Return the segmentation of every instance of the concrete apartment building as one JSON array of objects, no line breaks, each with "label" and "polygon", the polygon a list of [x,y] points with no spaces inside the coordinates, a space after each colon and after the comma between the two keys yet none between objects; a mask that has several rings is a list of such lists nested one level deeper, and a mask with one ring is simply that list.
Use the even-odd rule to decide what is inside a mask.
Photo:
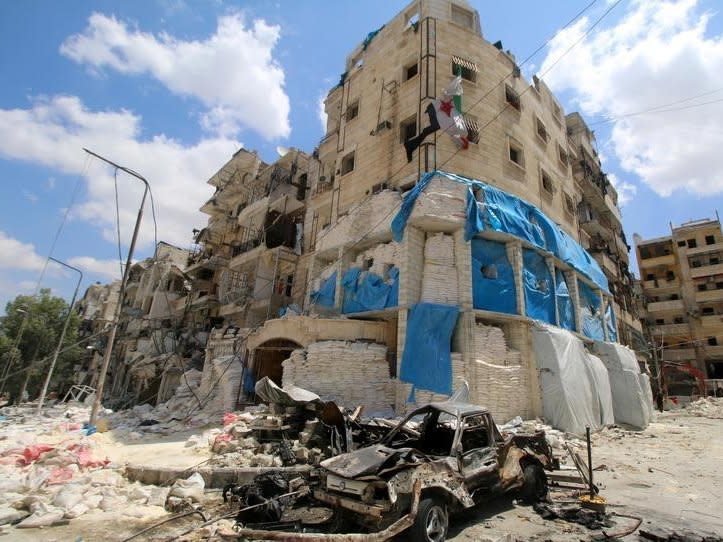
[{"label": "concrete apartment building", "polygon": [[[642,334],[634,308],[627,253],[615,190],[602,172],[592,133],[577,113],[567,114],[542,80],[525,81],[512,53],[484,39],[478,13],[463,0],[418,0],[370,35],[347,57],[339,82],[326,96],[327,132],[311,155],[295,149],[279,149],[280,159],[266,165],[254,152],[241,149],[209,181],[217,191],[200,209],[209,216],[207,227],[197,231],[183,276],[191,290],[168,301],[169,318],[191,330],[208,331],[202,378],[207,391],[211,382],[224,382],[222,407],[233,408],[236,398],[253,400],[253,383],[266,375],[279,384],[305,387],[343,404],[365,404],[370,411],[405,410],[410,404],[443,397],[450,391],[402,377],[414,362],[416,308],[430,304],[447,307],[455,314],[446,347],[453,386],[468,381],[471,401],[489,406],[497,418],[541,416],[545,410],[541,363],[533,345],[540,321],[567,330],[583,360],[587,347],[602,357],[619,354],[594,345],[619,341],[630,344]],[[442,130],[430,133],[408,159],[404,143],[425,130],[432,121],[426,107],[441,95],[456,73],[462,77],[462,110],[469,146],[463,150]],[[495,224],[489,214],[494,197],[506,202],[495,211],[501,216],[513,208],[522,215],[506,217],[510,230]],[[163,370],[155,370],[150,386],[165,390]],[[479,228],[470,235],[470,213],[476,213]],[[237,393],[226,385],[234,377]],[[421,366],[417,374],[432,372]]]},{"label": "concrete apartment building", "polygon": [[[673,395],[688,395],[702,392],[709,393],[721,387],[723,376],[723,237],[719,218],[695,220],[670,229],[672,235],[645,240],[636,235],[635,242],[641,283],[646,309],[645,320],[664,366],[669,392]],[[706,390],[701,389],[704,379]]]}]

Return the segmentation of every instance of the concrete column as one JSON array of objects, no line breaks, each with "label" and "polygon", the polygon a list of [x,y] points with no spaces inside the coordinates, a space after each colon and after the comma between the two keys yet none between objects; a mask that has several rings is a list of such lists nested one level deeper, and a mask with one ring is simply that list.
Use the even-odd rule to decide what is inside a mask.
[{"label": "concrete column", "polygon": [[563,273],[567,284],[570,297],[574,308],[575,328],[577,332],[582,333],[582,315],[580,309],[580,300],[579,291],[576,273],[573,271],[566,271]]},{"label": "concrete column", "polygon": [[546,259],[546,263],[552,278],[551,284],[552,286],[552,290],[553,300],[555,304],[555,324],[559,326],[560,324],[560,316],[556,291],[557,284],[556,279],[556,270],[553,258],[549,256],[544,259]]},{"label": "concrete column", "polygon": [[515,283],[515,287],[517,299],[517,314],[525,316],[526,312],[525,299],[524,294],[523,271],[522,246],[520,242],[516,241],[512,241],[505,244],[508,258],[513,269]]},{"label": "concrete column", "polygon": [[339,248],[337,261],[335,264],[335,269],[337,273],[336,278],[335,307],[340,313],[342,309],[343,299],[342,279],[344,274],[350,267],[354,259],[354,254],[343,248]]}]

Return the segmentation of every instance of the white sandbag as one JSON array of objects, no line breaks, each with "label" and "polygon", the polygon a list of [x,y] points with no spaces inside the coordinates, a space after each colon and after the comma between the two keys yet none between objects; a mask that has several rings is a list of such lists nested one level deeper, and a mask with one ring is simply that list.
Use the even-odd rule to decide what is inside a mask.
[{"label": "white sandbag", "polygon": [[25,518],[30,515],[28,511],[22,510],[18,510],[12,507],[8,506],[0,507],[0,526],[8,524]]},{"label": "white sandbag", "polygon": [[34,528],[50,526],[63,519],[65,513],[62,509],[41,503],[32,514],[15,526],[18,528]]},{"label": "white sandbag", "polygon": [[169,493],[169,497],[177,497],[183,499],[189,499],[194,502],[201,502],[203,498],[205,483],[203,478],[200,473],[195,473],[185,480],[177,480],[173,485]]}]

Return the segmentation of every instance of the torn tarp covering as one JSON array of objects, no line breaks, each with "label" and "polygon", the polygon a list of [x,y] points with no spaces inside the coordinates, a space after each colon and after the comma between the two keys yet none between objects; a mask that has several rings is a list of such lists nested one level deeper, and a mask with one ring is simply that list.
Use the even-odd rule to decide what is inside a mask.
[{"label": "torn tarp covering", "polygon": [[291,406],[304,405],[310,403],[321,403],[320,397],[316,394],[307,390],[293,386],[284,389],[275,384],[269,377],[262,377],[255,385],[255,394],[264,401],[285,406]]},{"label": "torn tarp covering", "polygon": [[467,221],[465,227],[465,238],[468,240],[481,231],[490,230],[507,233],[522,239],[537,247],[548,251],[587,277],[604,290],[608,291],[607,279],[597,263],[577,242],[539,209],[520,198],[480,181],[441,171],[432,171],[424,174],[412,190],[405,195],[400,209],[392,222],[392,230],[395,241],[401,241],[405,227],[417,199],[434,177],[439,176],[468,186],[470,190],[467,199]]},{"label": "torn tarp covering", "polygon": [[422,389],[448,395],[452,393],[451,338],[460,307],[427,303],[412,305],[408,312],[405,343],[399,376],[400,380],[413,384],[413,388]]},{"label": "torn tarp covering", "polygon": [[615,316],[613,307],[612,302],[608,302],[604,317],[607,330],[607,340],[611,342],[617,342],[617,333]]},{"label": "torn tarp covering", "polygon": [[544,257],[534,250],[523,249],[523,280],[526,315],[531,318],[556,325],[556,317],[554,287],[551,272]]},{"label": "torn tarp covering", "polygon": [[563,328],[574,331],[575,329],[575,318],[573,304],[569,292],[566,280],[562,271],[556,268],[556,297],[559,319],[558,325]]},{"label": "torn tarp covering", "polygon": [[512,314],[517,314],[517,298],[514,280],[514,273],[507,256],[505,244],[497,242],[476,238],[471,241],[472,264],[473,305],[475,309],[487,310]]},{"label": "torn tarp covering", "polygon": [[582,333],[586,336],[595,340],[604,340],[604,334],[601,310],[601,300],[598,294],[587,284],[582,281],[578,280],[578,284],[580,308],[582,319]]},{"label": "torn tarp covering", "polygon": [[334,307],[335,303],[336,283],[337,273],[335,270],[322,284],[319,290],[315,291],[310,294],[310,299],[313,304],[329,307]]},{"label": "torn tarp covering", "polygon": [[346,314],[376,310],[398,306],[398,290],[399,270],[395,267],[391,267],[386,274],[386,279],[374,273],[363,271],[359,268],[354,267],[349,269],[343,276],[341,281],[343,292],[342,312]]}]

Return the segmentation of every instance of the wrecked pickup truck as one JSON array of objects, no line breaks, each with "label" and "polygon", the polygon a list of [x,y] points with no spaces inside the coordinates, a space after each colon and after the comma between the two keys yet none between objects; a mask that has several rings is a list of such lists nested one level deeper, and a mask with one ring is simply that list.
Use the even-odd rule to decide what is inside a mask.
[{"label": "wrecked pickup truck", "polygon": [[369,533],[378,533],[395,525],[403,525],[401,520],[415,513],[409,532],[412,540],[442,542],[446,537],[450,513],[467,508],[501,493],[516,490],[525,502],[535,502],[547,494],[546,470],[552,470],[558,466],[543,432],[502,436],[487,409],[470,404],[448,401],[426,405],[412,412],[376,444],[325,460],[320,465],[320,486],[313,491],[314,499],[334,508],[338,517]]}]

